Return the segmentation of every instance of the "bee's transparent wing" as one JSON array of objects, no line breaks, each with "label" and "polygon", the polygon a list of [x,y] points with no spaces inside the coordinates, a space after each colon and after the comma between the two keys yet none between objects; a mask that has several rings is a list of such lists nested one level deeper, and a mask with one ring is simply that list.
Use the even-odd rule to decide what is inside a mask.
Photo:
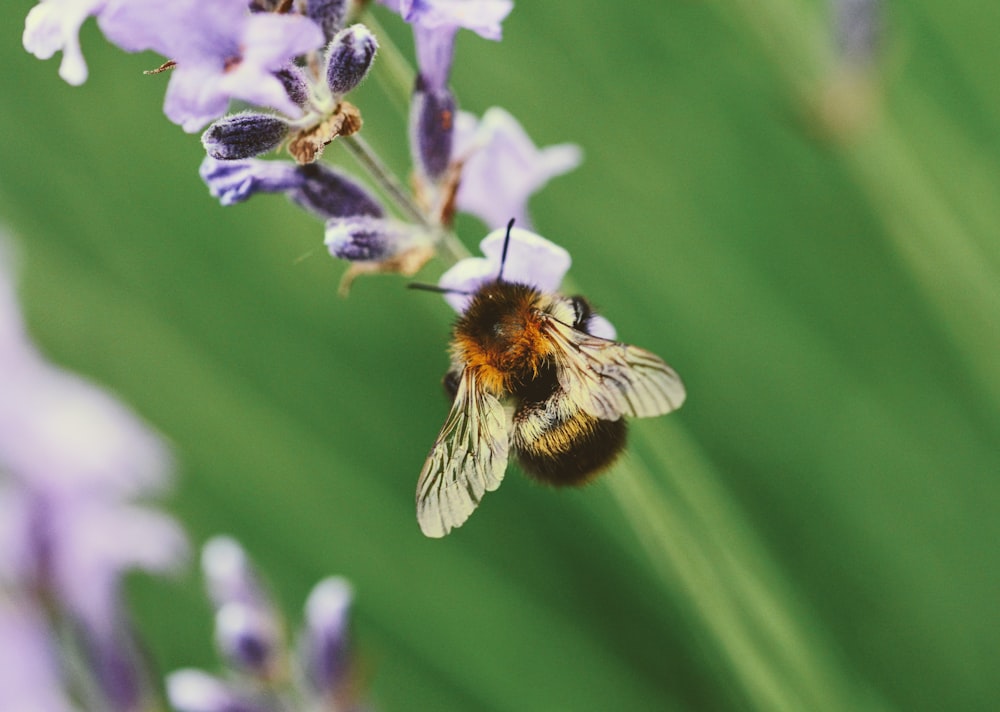
[{"label": "bee's transparent wing", "polygon": [[423,468],[417,484],[416,501],[418,523],[426,536],[440,538],[464,523],[476,508],[485,492],[497,489],[503,478],[508,460],[508,428],[506,415],[500,400],[476,386],[475,373],[466,368],[460,378],[453,406]]},{"label": "bee's transparent wing", "polygon": [[622,416],[647,417],[661,415],[677,409],[683,404],[686,394],[684,386],[676,372],[655,354],[635,346],[600,338],[574,328],[544,314],[545,331],[556,347],[555,354],[559,383],[570,399],[588,414],[603,420],[615,420]]}]

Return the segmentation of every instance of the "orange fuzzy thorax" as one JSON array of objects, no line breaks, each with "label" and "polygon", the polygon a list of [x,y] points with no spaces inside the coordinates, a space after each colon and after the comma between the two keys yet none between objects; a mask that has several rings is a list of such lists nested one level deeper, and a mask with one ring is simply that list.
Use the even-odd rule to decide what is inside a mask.
[{"label": "orange fuzzy thorax", "polygon": [[544,297],[536,288],[516,283],[492,282],[480,288],[455,326],[452,349],[455,360],[474,370],[478,381],[484,389],[496,395],[507,395],[519,384],[536,377],[543,361],[550,356],[552,349],[551,342],[542,334],[543,323],[538,314]]}]

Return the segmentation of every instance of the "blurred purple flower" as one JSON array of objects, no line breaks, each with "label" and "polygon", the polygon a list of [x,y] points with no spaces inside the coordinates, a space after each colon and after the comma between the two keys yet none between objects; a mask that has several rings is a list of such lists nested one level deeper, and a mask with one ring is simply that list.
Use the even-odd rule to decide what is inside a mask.
[{"label": "blurred purple flower", "polygon": [[230,99],[239,99],[255,105],[274,108],[292,117],[301,116],[301,109],[288,95],[282,81],[274,75],[296,57],[319,47],[325,42],[322,30],[309,18],[294,14],[250,13],[247,0],[219,0],[209,3],[198,0],[130,0],[109,5],[99,17],[101,28],[109,39],[128,51],[153,50],[176,62],[166,94],[164,111],[168,118],[190,132],[195,132],[226,112]]},{"label": "blurred purple flower", "polygon": [[102,11],[109,0],[41,0],[27,15],[22,39],[24,48],[40,59],[49,59],[58,51],[64,52],[58,74],[69,84],[76,86],[86,82],[88,73],[79,42],[79,29],[87,18]]},{"label": "blurred purple flower", "polygon": [[196,669],[182,669],[172,673],[167,677],[166,684],[167,696],[172,707],[181,712],[273,712],[274,708],[268,705],[260,705],[218,678]]},{"label": "blurred purple flower", "polygon": [[69,702],[61,684],[58,660],[53,645],[53,637],[43,616],[29,602],[8,600],[0,593],[0,710],[15,712],[71,712],[75,709]]},{"label": "blurred purple flower", "polygon": [[343,693],[345,680],[348,676],[351,664],[347,633],[349,616],[353,593],[349,581],[339,577],[330,577],[317,584],[310,594],[306,604],[306,618],[303,636],[305,673],[315,693],[322,698],[330,698]]},{"label": "blurred purple flower", "polygon": [[[185,552],[185,538],[175,521],[161,513],[130,501],[159,489],[166,484],[169,458],[164,445],[131,411],[93,384],[45,362],[24,336],[15,307],[11,277],[0,262],[0,465],[0,584],[27,600],[40,596],[67,615],[85,653],[95,681],[110,711],[130,709],[142,693],[142,679],[120,600],[120,581],[127,570],[165,571],[179,564]],[[7,255],[7,246],[0,243],[0,251]]]},{"label": "blurred purple flower", "polygon": [[[503,274],[503,280],[531,285],[544,292],[556,292],[571,264],[571,257],[565,249],[530,231],[515,227],[510,230],[510,242]],[[484,284],[498,277],[506,232],[506,227],[491,232],[479,243],[484,258],[471,257],[461,260],[444,273],[437,284],[445,289],[471,293]],[[602,338],[613,339],[616,333],[612,324],[599,315],[593,315],[588,326],[588,332]],[[457,311],[462,312],[466,309],[471,298],[468,294],[451,294],[443,295],[447,302]]]},{"label": "blurred purple flower", "polygon": [[513,217],[517,225],[530,229],[531,225],[527,210],[528,199],[552,178],[574,169],[582,161],[582,151],[575,144],[562,144],[538,149],[515,118],[505,110],[495,107],[486,111],[479,122],[470,113],[460,112],[457,121],[454,152],[456,159],[463,164],[456,204],[459,210],[471,213],[484,221],[490,229],[500,228]]}]

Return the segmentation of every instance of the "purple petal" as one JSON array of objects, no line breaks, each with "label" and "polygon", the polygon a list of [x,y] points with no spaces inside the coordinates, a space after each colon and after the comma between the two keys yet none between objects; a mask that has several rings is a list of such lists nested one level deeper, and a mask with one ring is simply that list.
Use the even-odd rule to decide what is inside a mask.
[{"label": "purple petal", "polygon": [[0,710],[35,712],[71,712],[73,709],[62,689],[53,637],[40,613],[32,606],[24,602],[16,603],[0,595],[0,694]]},{"label": "purple petal", "polygon": [[86,621],[95,634],[105,634],[116,627],[121,614],[119,585],[123,574],[132,570],[162,573],[178,569],[185,559],[187,552],[186,539],[178,524],[168,516],[152,509],[91,500],[60,503],[51,525],[55,551],[53,585],[59,600],[80,619]]},{"label": "purple petal", "polygon": [[307,179],[292,163],[281,161],[269,161],[254,159],[231,161],[222,161],[206,156],[199,169],[199,174],[208,187],[212,196],[218,198],[222,205],[230,205],[245,201],[257,192],[268,193],[282,192],[301,187]]},{"label": "purple petal", "polygon": [[455,156],[464,163],[456,203],[459,210],[476,215],[491,228],[500,228],[513,217],[520,226],[530,226],[527,211],[529,198],[552,178],[575,168],[581,162],[581,150],[573,144],[562,144],[538,150],[515,118],[504,110],[495,107],[488,110],[477,126],[473,117],[462,112],[457,123]]},{"label": "purple petal", "polygon": [[[571,263],[570,255],[566,250],[534,233],[516,227],[511,229],[510,243],[503,273],[503,280],[531,285],[545,292],[553,292],[557,290]],[[470,258],[460,261],[440,277],[439,287],[469,292],[478,289],[481,285],[498,276],[506,229],[494,230],[481,241],[480,247],[486,258]],[[464,311],[470,297],[456,294],[445,294],[446,301],[458,311]]]},{"label": "purple petal", "polygon": [[230,98],[220,85],[219,74],[214,67],[188,63],[184,65],[179,65],[172,70],[164,101],[164,114],[173,122],[180,125],[187,133],[194,133],[202,129],[205,125],[226,112]]},{"label": "purple petal", "polygon": [[45,0],[31,9],[26,18],[22,40],[25,49],[40,59],[50,59],[56,51],[64,52],[59,74],[70,85],[81,85],[87,79],[87,67],[83,57],[79,42],[79,30],[86,18],[101,11],[107,0]]},{"label": "purple petal", "polygon": [[95,386],[76,376],[39,362],[29,369],[24,369],[16,380],[1,384],[5,391],[0,403],[0,467],[17,477],[47,490],[68,492],[99,491],[118,497],[129,496],[156,488],[164,483],[170,460],[162,443],[130,410]]},{"label": "purple petal", "polygon": [[208,57],[220,62],[220,71],[226,58],[238,56],[242,28],[250,14],[245,0],[215,0],[209,3],[199,0],[127,0],[112,3],[98,18],[99,25],[107,38],[121,48],[131,52],[152,50],[181,64],[191,61],[205,61]]},{"label": "purple petal", "polygon": [[423,88],[434,92],[446,90],[448,84],[454,53],[454,44],[457,27],[429,28],[418,25],[414,27],[415,48],[417,56],[419,72],[423,82]]},{"label": "purple petal", "polygon": [[402,2],[381,2],[399,12],[407,22],[429,28],[451,27],[469,29],[487,39],[497,40],[501,39],[501,23],[513,8],[513,0],[402,0]]},{"label": "purple petal", "polygon": [[298,15],[265,13],[249,15],[245,21],[241,39],[241,44],[245,63],[264,69],[275,70],[287,63],[291,59],[323,46],[325,40],[321,29],[309,18]]}]

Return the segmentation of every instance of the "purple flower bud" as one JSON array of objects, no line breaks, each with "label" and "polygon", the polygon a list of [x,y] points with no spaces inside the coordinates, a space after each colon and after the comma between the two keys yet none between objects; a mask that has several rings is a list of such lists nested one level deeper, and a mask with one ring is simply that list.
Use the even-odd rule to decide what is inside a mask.
[{"label": "purple flower bud", "polygon": [[349,612],[353,594],[349,583],[340,577],[329,577],[315,586],[306,603],[306,621],[304,647],[306,675],[315,692],[321,696],[335,694],[342,685],[350,668],[349,650],[347,633]]},{"label": "purple flower bud", "polygon": [[348,0],[307,0],[306,15],[321,27],[327,40],[333,38],[343,27],[347,12]]},{"label": "purple flower bud", "polygon": [[297,167],[297,174],[301,179],[301,183],[289,192],[289,197],[298,204],[323,218],[335,218],[355,216],[383,217],[384,210],[376,198],[360,185],[338,171],[317,162]]},{"label": "purple flower bud", "polygon": [[183,669],[174,672],[167,676],[166,683],[167,696],[171,706],[179,712],[272,712],[270,707],[263,706],[243,696],[215,677],[196,669]]},{"label": "purple flower bud", "polygon": [[440,179],[448,168],[451,156],[456,109],[456,103],[452,94],[447,87],[437,90],[427,88],[422,77],[418,76],[417,83],[412,99],[410,115],[410,144],[414,162],[428,178],[435,180]]},{"label": "purple flower bud", "polygon": [[375,35],[363,24],[356,24],[337,33],[329,45],[327,52],[326,77],[331,92],[336,96],[346,94],[360,84],[368,72],[374,58],[378,45]]},{"label": "purple flower bud", "polygon": [[272,669],[281,644],[279,622],[265,611],[244,603],[234,602],[223,605],[217,612],[215,622],[215,634],[217,646],[225,659],[237,669],[244,670],[263,678],[267,678]]},{"label": "purple flower bud", "polygon": [[213,123],[202,135],[202,142],[207,152],[211,157],[222,160],[244,159],[265,153],[277,147],[288,134],[289,124],[281,118],[272,115],[247,112],[228,116]]},{"label": "purple flower bud", "polygon": [[297,105],[304,108],[310,99],[310,93],[309,84],[300,68],[294,64],[289,64],[273,73],[282,83],[289,98]]},{"label": "purple flower bud", "polygon": [[201,564],[209,595],[214,605],[219,609],[227,603],[236,602],[260,608],[270,608],[270,602],[243,548],[235,539],[225,536],[217,536],[207,541],[202,550]]},{"label": "purple flower bud", "polygon": [[199,169],[199,174],[208,187],[211,195],[219,199],[222,205],[230,205],[245,201],[257,192],[271,193],[288,191],[303,185],[305,178],[297,169],[295,165],[290,162],[252,159],[221,161],[206,155]]},{"label": "purple flower bud", "polygon": [[387,260],[415,244],[420,238],[420,234],[410,225],[386,219],[374,218],[365,216],[330,219],[326,224],[325,242],[332,256],[342,259],[359,262],[379,262]]}]

